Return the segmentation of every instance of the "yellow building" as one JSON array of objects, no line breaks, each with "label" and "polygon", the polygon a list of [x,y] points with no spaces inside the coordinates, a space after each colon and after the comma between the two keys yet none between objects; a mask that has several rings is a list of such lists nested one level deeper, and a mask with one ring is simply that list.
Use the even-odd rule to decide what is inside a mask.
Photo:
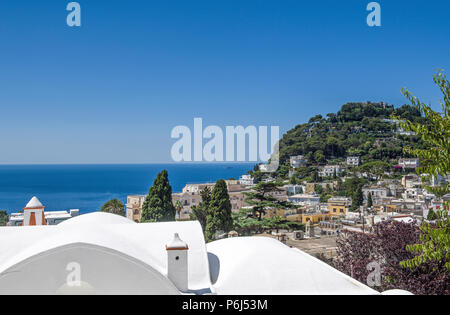
[{"label": "yellow building", "polygon": [[328,201],[328,206],[329,214],[334,216],[339,215],[345,215],[348,209],[350,204],[350,200],[347,198],[330,198]]},{"label": "yellow building", "polygon": [[381,213],[400,212],[401,208],[399,205],[393,204],[385,204],[381,205],[373,205],[373,209],[380,213]]},{"label": "yellow building", "polygon": [[329,220],[332,216],[332,215],[325,213],[303,213],[305,209],[271,209],[266,211],[266,214],[262,217],[266,218],[270,218],[276,216],[282,217],[289,221],[293,222],[297,222],[302,224],[306,224],[308,220],[309,221],[314,224],[318,223],[325,220]]},{"label": "yellow building", "polygon": [[295,214],[286,216],[287,221],[294,221],[302,224],[306,224],[309,221],[314,224],[318,223],[322,221],[329,220],[332,216],[328,214],[318,213],[314,213],[312,214]]}]

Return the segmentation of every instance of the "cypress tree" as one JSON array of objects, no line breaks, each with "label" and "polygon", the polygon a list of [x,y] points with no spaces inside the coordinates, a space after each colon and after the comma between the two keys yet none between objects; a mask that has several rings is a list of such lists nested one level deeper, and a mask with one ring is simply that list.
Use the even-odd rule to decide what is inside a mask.
[{"label": "cypress tree", "polygon": [[352,199],[352,205],[351,209],[352,211],[356,211],[363,203],[363,198],[362,187],[360,186],[359,185],[357,189],[354,193]]},{"label": "cypress tree", "polygon": [[176,210],[172,202],[172,189],[169,183],[168,174],[166,170],[161,171],[155,179],[152,187],[150,187],[148,196],[146,198],[143,205],[142,210],[141,222],[160,222],[175,221]]},{"label": "cypress tree", "polygon": [[210,208],[207,215],[205,237],[207,242],[215,240],[217,231],[223,231],[224,233],[228,232],[232,229],[233,225],[232,213],[231,208],[232,208],[228,193],[227,186],[224,180],[220,180],[216,182],[216,183],[211,195]]},{"label": "cypress tree", "polygon": [[202,200],[197,206],[192,206],[192,212],[190,215],[191,219],[199,221],[202,227],[202,230],[205,231],[206,227],[207,217],[209,210],[211,198],[211,191],[209,187],[205,187],[200,193]]},{"label": "cypress tree", "polygon": [[368,198],[367,205],[368,207],[372,207],[373,206],[373,202],[372,197],[370,191],[368,194]]}]

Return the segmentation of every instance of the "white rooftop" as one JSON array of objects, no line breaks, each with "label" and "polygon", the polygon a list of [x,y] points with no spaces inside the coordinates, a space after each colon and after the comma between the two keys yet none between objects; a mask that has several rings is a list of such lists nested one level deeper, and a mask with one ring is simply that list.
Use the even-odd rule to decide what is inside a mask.
[{"label": "white rooftop", "polygon": [[168,276],[168,257],[166,245],[180,249],[182,244],[188,248],[188,294],[229,294],[233,295],[258,294],[378,294],[378,292],[340,272],[321,261],[297,249],[292,249],[274,239],[259,237],[236,237],[205,244],[202,230],[199,222],[136,223],[126,218],[106,213],[97,212],[72,218],[56,226],[10,227],[0,228],[0,294],[47,294],[74,293],[73,289],[66,283],[69,274],[80,267],[80,289],[85,293],[110,294],[181,294]]},{"label": "white rooftop", "polygon": [[[257,237],[246,237],[242,238],[230,238],[217,241],[207,244],[208,255],[216,257],[210,260],[210,266],[213,280],[217,279],[213,284],[217,294],[232,295],[324,295],[330,294],[335,295],[341,294],[357,295],[378,294],[378,292],[344,274],[321,261],[297,249],[290,248],[278,241],[271,238]],[[218,275],[213,274],[219,268]]]},{"label": "white rooftop", "polygon": [[35,195],[28,203],[25,208],[36,209],[34,208],[39,208],[43,207],[42,203],[39,200]]}]

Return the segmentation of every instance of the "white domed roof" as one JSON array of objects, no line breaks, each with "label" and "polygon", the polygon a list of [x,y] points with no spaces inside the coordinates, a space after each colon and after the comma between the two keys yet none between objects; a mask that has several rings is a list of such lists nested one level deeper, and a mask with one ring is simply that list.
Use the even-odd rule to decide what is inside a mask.
[{"label": "white domed roof", "polygon": [[82,225],[88,224],[92,224],[96,225],[101,224],[136,224],[135,222],[125,217],[114,214],[103,212],[94,212],[78,216],[62,222],[58,225],[65,225],[84,224]]},{"label": "white domed roof", "polygon": [[215,281],[214,286],[217,294],[232,295],[266,295],[277,294],[300,295],[329,295],[337,294],[356,295],[361,294],[378,295],[378,292],[342,273],[316,258],[297,249],[291,248],[274,239],[262,237],[235,237],[216,241],[207,244],[207,248],[212,276]]},{"label": "white domed roof", "polygon": [[42,208],[43,206],[42,204],[36,196],[34,196],[28,203],[25,208],[35,209],[36,208]]}]

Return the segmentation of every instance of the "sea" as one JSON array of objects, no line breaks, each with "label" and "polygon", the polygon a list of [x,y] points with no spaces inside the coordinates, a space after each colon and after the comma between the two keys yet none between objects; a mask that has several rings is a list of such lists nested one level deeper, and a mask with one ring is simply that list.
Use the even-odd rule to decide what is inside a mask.
[{"label": "sea", "polygon": [[192,164],[176,164],[117,165],[0,165],[0,210],[5,210],[9,213],[21,211],[33,196],[38,197],[48,211],[79,209],[81,214],[98,211],[106,201],[117,198],[126,204],[127,195],[140,194],[147,194],[150,186],[158,173],[163,170],[168,170],[169,179],[173,192],[181,192],[183,187],[189,183],[215,182],[220,179],[238,178],[252,168],[254,164],[244,163],[229,163],[212,164],[208,163]]}]

